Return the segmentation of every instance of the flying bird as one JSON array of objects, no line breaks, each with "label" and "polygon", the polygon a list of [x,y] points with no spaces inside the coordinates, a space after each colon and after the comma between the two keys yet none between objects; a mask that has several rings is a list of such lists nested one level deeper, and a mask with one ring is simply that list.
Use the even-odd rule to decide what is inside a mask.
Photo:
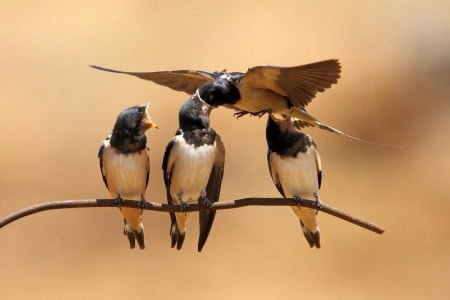
[{"label": "flying bird", "polygon": [[140,201],[141,206],[145,204],[144,194],[148,184],[150,170],[149,169],[149,160],[146,135],[145,130],[158,127],[152,121],[148,112],[149,104],[141,106],[133,106],[122,111],[118,116],[111,134],[103,141],[98,154],[103,180],[111,195],[116,201],[124,218],[124,235],[127,235],[131,249],[135,248],[136,239],[141,250],[145,248],[144,237],[144,229],[141,217],[142,209],[122,207],[120,205],[123,199],[134,200]]},{"label": "flying bird", "polygon": [[[267,157],[270,173],[275,186],[283,197],[292,198],[296,199],[300,205],[303,199],[314,199],[320,202],[318,194],[321,183],[322,174],[320,157],[316,146],[313,140],[309,135],[299,131],[295,126],[294,122],[290,116],[283,116],[279,119],[270,113],[268,120],[266,130],[266,138],[268,146],[268,153]],[[310,247],[320,248],[320,233],[316,218],[317,210],[309,208],[297,206],[292,206],[292,209],[299,218],[302,231]]]},{"label": "flying bird", "polygon": [[[163,171],[167,194],[168,204],[180,204],[187,208],[190,203],[199,203],[209,208],[213,202],[217,202],[219,198],[224,167],[225,149],[220,137],[209,125],[209,114],[214,107],[208,104],[201,99],[198,92],[183,104],[179,112],[179,128],[168,144],[163,159]],[[185,237],[186,229],[190,213],[183,212],[170,213],[171,221],[170,233],[172,249],[175,245],[179,251],[182,247]],[[203,210],[199,212],[200,233],[198,243],[199,253],[205,245],[215,217],[215,210]],[[204,95],[208,91],[202,91]]]},{"label": "flying bird", "polygon": [[291,116],[299,120],[294,124],[299,128],[309,126],[317,127],[360,140],[320,121],[311,115],[305,110],[305,106],[311,102],[318,92],[322,92],[336,83],[340,76],[341,68],[338,59],[331,59],[308,64],[291,67],[259,66],[249,68],[246,73],[225,71],[209,73],[204,71],[186,70],[151,72],[130,72],[114,70],[92,65],[91,67],[104,71],[132,75],[170,88],[177,91],[182,91],[192,95],[203,85],[210,85],[209,89],[213,90],[217,87],[227,85],[229,89],[227,95],[218,95],[211,93],[203,100],[211,105],[222,105],[236,110],[237,117],[248,114],[261,116],[266,113],[277,113]]}]

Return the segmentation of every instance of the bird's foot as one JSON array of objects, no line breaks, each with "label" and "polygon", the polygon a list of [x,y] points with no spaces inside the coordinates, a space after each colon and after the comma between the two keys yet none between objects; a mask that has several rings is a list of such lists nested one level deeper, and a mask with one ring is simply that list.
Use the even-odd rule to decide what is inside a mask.
[{"label": "bird's foot", "polygon": [[138,206],[139,204],[139,206],[142,210],[143,211],[146,206],[147,202],[148,203],[143,196],[142,196],[140,200]]},{"label": "bird's foot", "polygon": [[252,113],[252,116],[258,116],[256,117],[260,118],[266,114],[266,113],[270,113],[273,111],[270,109],[265,109],[267,110],[262,110],[258,112]]},{"label": "bird's foot", "polygon": [[124,202],[123,198],[119,195],[114,199],[115,206],[116,205],[120,210],[121,208],[121,207]]},{"label": "bird's foot", "polygon": [[234,113],[234,116],[238,119],[244,116],[249,114],[249,115],[260,118],[266,114],[266,113],[270,113],[273,111],[270,109],[266,109],[257,112],[253,112],[241,111]]},{"label": "bird's foot", "polygon": [[186,213],[189,207],[189,204],[184,202],[181,202],[180,206],[182,210],[183,213]]},{"label": "bird's foot", "polygon": [[203,197],[200,202],[205,208],[210,209],[213,203],[213,202],[208,199],[209,198]]},{"label": "bird's foot", "polygon": [[234,114],[234,118],[235,116],[237,120],[238,119],[250,113],[246,111],[238,111],[240,112],[235,112]]},{"label": "bird's foot", "polygon": [[314,204],[314,206],[318,209],[320,209],[322,206],[322,204],[317,193],[315,193],[313,194],[315,199]]},{"label": "bird's foot", "polygon": [[297,196],[292,197],[294,198],[295,202],[296,202],[298,207],[301,207],[304,203],[304,201],[301,197]]}]

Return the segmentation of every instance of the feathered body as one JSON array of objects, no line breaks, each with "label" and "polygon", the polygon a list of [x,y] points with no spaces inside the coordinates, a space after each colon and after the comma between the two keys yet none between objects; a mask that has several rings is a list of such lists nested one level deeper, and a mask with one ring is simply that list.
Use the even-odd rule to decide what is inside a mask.
[{"label": "feathered body", "polygon": [[[321,182],[321,162],[317,147],[310,136],[296,129],[291,117],[285,117],[281,119],[276,119],[273,115],[269,115],[266,131],[266,136],[269,150],[267,158],[272,179],[277,188],[283,197],[302,199],[318,199],[318,195]],[[304,234],[310,246],[320,248],[320,236],[319,229],[316,218],[317,210],[296,206],[291,207],[298,217]]]},{"label": "feathered body", "polygon": [[[147,139],[145,135],[146,130],[156,126],[151,120],[147,110],[148,106],[137,106],[126,109],[119,115],[111,135],[105,139],[100,148],[98,156],[100,161],[100,167],[104,182],[113,198],[117,199],[119,206],[121,199],[144,201],[144,195],[147,187],[150,172],[149,167],[149,162],[148,149],[146,145]],[[137,240],[141,249],[145,248],[144,237],[144,229],[141,217],[142,209],[121,207],[121,212],[124,218],[125,227],[124,232],[128,237],[130,244],[130,248],[135,248],[135,240]]]},{"label": "feathered body", "polygon": [[[163,162],[163,170],[167,193],[168,203],[187,205],[191,203],[199,203],[208,205],[219,200],[220,189],[223,173],[225,151],[219,135],[209,126],[209,115],[212,107],[203,101],[197,93],[184,103],[179,114],[180,127],[175,135],[170,141],[166,149]],[[171,227],[170,231],[172,248],[176,245],[177,249],[181,249],[185,236],[187,224],[190,214],[186,212],[171,213]],[[215,211],[203,211],[199,212],[200,234],[197,251],[201,251],[207,239],[215,217]]]}]

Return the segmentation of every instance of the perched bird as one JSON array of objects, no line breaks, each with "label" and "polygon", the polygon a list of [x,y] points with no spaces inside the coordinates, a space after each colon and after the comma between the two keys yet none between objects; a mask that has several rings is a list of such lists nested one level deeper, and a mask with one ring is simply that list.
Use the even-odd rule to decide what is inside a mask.
[{"label": "perched bird", "polygon": [[92,65],[91,67],[105,71],[133,75],[176,90],[193,95],[200,86],[207,85],[212,90],[226,86],[229,93],[217,95],[211,92],[208,97],[202,99],[211,105],[222,105],[236,110],[238,117],[249,113],[260,116],[268,112],[289,115],[297,119],[295,125],[299,127],[313,126],[350,137],[354,137],[323,123],[308,113],[304,107],[315,97],[318,92],[322,92],[336,82],[340,76],[341,68],[338,60],[332,59],[304,65],[289,67],[259,66],[250,68],[246,73],[225,71],[210,73],[204,71],[186,70],[151,72],[129,72],[114,70]]},{"label": "perched bird", "polygon": [[[285,116],[278,120],[274,115],[269,114],[266,130],[266,138],[268,146],[268,153],[267,157],[270,172],[273,182],[283,197],[292,198],[296,199],[300,204],[303,199],[314,199],[319,202],[318,192],[321,185],[321,160],[316,146],[311,136],[297,130],[291,117]],[[292,208],[300,220],[302,231],[310,247],[320,248],[320,233],[316,218],[317,210],[298,206],[292,206]]]},{"label": "perched bird", "polygon": [[158,128],[152,121],[148,112],[149,104],[141,106],[134,106],[126,109],[120,113],[117,119],[112,132],[103,142],[98,153],[103,180],[111,195],[116,201],[124,218],[124,234],[128,237],[131,249],[135,248],[135,241],[137,240],[140,248],[145,249],[144,236],[144,229],[141,217],[142,209],[120,207],[121,202],[125,199],[140,201],[141,205],[145,204],[144,194],[148,184],[149,174],[149,162],[148,149],[146,145],[147,139],[145,133],[147,129],[154,128]]},{"label": "perched bird", "polygon": [[[168,144],[163,159],[163,165],[164,181],[166,185],[168,204],[180,204],[187,208],[190,203],[199,203],[207,207],[219,200],[220,191],[224,167],[225,149],[220,137],[209,125],[209,116],[213,106],[209,105],[200,98],[200,94],[207,95],[208,91],[200,89],[201,91],[190,97],[182,106],[179,112],[179,128]],[[170,235],[172,249],[176,244],[178,251],[183,246],[187,224],[190,213],[182,212],[170,213],[171,221]],[[198,243],[198,251],[201,251],[207,239],[215,217],[215,210],[204,210],[199,212],[200,232]]]}]

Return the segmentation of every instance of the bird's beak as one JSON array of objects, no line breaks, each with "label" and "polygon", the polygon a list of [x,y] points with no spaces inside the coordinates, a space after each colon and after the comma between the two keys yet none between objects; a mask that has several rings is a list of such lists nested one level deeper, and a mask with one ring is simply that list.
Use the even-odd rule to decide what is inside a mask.
[{"label": "bird's beak", "polygon": [[154,123],[153,122],[150,117],[149,112],[149,108],[150,104],[149,102],[143,106],[145,106],[145,114],[142,120],[142,124],[144,129],[147,130],[153,128],[159,129],[159,127]]},{"label": "bird's beak", "polygon": [[142,124],[144,129],[147,130],[153,128],[154,128],[158,129],[159,127],[153,122],[148,114],[146,114],[142,120]]}]

